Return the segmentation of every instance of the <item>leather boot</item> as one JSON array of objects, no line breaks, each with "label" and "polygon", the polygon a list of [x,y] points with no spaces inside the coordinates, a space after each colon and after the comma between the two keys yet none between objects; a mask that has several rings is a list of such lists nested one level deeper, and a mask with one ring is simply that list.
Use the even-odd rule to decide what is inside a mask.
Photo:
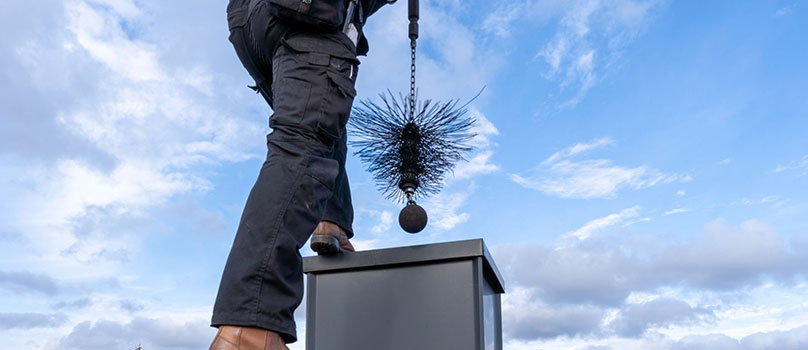
[{"label": "leather boot", "polygon": [[315,229],[312,237],[310,246],[312,250],[318,253],[318,255],[340,253],[338,252],[347,251],[353,252],[355,251],[344,230],[334,223],[327,221],[321,221]]},{"label": "leather boot", "polygon": [[223,325],[219,327],[218,332],[211,345],[209,350],[289,350],[280,336],[274,332],[260,328],[232,326]]}]

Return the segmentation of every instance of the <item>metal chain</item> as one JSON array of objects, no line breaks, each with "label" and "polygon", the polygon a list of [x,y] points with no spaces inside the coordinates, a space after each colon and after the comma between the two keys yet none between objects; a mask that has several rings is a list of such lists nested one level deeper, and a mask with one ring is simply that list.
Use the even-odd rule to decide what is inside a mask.
[{"label": "metal chain", "polygon": [[409,104],[410,110],[409,117],[410,121],[414,120],[415,112],[415,98],[416,60],[416,40],[411,38],[411,64],[410,95]]}]

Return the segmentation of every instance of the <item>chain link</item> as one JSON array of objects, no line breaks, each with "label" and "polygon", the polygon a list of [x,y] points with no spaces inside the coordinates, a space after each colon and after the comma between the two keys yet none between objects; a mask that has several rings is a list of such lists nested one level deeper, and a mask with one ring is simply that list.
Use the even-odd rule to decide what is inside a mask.
[{"label": "chain link", "polygon": [[415,112],[415,98],[416,60],[416,43],[415,39],[411,39],[411,72],[410,87],[409,112],[409,117],[410,121],[414,120]]}]

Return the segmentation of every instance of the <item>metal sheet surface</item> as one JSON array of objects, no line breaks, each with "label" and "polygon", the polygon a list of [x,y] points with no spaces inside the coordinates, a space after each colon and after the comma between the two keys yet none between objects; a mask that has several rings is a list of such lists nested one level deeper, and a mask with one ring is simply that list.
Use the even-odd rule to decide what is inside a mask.
[{"label": "metal sheet surface", "polygon": [[480,288],[474,284],[473,260],[468,259],[430,264],[396,267],[389,269],[372,269],[332,272],[309,276],[317,281],[310,297],[308,327],[314,327],[308,332],[307,350],[447,350],[473,350],[477,347],[475,336],[477,320],[474,308],[475,298],[479,298]]}]

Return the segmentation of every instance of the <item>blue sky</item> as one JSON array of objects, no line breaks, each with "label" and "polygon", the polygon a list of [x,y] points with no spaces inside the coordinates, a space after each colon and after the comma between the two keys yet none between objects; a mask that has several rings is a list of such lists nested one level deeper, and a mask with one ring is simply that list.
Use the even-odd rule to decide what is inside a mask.
[{"label": "blue sky", "polygon": [[[430,213],[430,225],[420,235],[407,235],[396,226],[397,204],[385,200],[357,158],[348,159],[356,210],[354,245],[360,250],[484,237],[504,275],[507,293],[502,300],[506,349],[808,349],[808,224],[808,98],[808,2],[793,0],[772,1],[552,0],[482,1],[423,1],[417,77],[421,97],[468,99],[487,86],[469,112],[478,119],[476,151],[447,178],[444,192],[420,202]],[[223,1],[96,0],[14,1],[0,3],[0,111],[0,239],[0,347],[7,349],[128,349],[142,343],[145,349],[199,349],[207,347],[215,332],[207,326],[218,283],[244,201],[263,159],[269,109],[245,87],[251,83],[228,43]],[[405,5],[401,2],[374,15],[367,28],[372,50],[359,67],[358,98],[372,98],[386,89],[405,91],[409,77]],[[290,348],[305,348],[302,340]]]}]

